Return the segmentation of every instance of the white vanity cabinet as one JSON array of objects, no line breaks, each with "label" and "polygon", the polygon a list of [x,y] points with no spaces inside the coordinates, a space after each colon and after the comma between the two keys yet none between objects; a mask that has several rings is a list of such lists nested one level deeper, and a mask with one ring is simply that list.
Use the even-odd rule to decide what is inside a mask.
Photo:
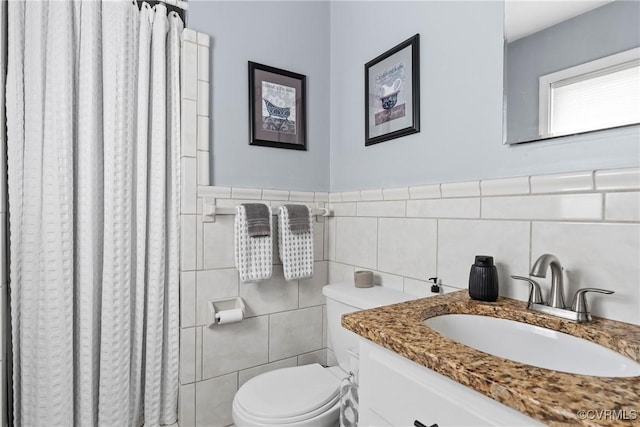
[{"label": "white vanity cabinet", "polygon": [[369,341],[362,340],[360,344],[359,378],[360,412],[359,426],[414,426],[415,420],[427,427],[435,425],[439,427],[458,426],[542,426],[545,425],[482,394]]}]

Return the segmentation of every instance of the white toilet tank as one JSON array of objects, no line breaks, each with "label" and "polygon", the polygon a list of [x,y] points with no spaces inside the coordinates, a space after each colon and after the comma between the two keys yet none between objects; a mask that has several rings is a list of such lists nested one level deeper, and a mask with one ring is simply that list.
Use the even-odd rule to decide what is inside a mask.
[{"label": "white toilet tank", "polygon": [[357,352],[359,336],[345,329],[341,325],[341,315],[348,313],[398,303],[419,298],[390,288],[379,286],[374,286],[370,288],[356,288],[353,283],[338,283],[324,286],[322,292],[326,296],[328,333],[331,344],[337,360],[340,367],[348,372],[350,359],[347,350],[353,348]]}]

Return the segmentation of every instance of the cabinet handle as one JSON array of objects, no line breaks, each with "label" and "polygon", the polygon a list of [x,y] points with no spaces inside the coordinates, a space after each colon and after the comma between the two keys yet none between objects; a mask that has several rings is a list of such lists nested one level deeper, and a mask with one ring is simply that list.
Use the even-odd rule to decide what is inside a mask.
[{"label": "cabinet handle", "polygon": [[[414,427],[427,427],[427,426],[418,420],[415,420],[414,423]],[[428,427],[438,427],[438,426],[437,422],[436,424],[432,424],[431,426]]]}]

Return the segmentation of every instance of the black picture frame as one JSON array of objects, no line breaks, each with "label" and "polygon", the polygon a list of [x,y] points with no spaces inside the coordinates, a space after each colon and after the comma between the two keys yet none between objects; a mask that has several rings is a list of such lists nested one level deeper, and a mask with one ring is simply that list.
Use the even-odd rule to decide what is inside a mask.
[{"label": "black picture frame", "polygon": [[365,76],[365,146],[371,145],[420,132],[420,98],[419,35],[418,33],[365,64],[364,68]]},{"label": "black picture frame", "polygon": [[249,123],[250,145],[299,150],[306,150],[306,76],[301,74],[249,61],[248,63],[249,75]]}]

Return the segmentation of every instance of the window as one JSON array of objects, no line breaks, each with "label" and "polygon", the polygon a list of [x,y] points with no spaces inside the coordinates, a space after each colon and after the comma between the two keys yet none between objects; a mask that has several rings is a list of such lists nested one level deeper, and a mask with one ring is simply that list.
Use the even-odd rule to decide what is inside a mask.
[{"label": "window", "polygon": [[640,123],[640,48],[637,48],[546,75],[540,77],[540,87],[539,130],[540,136],[547,137],[607,128],[636,123]]}]

